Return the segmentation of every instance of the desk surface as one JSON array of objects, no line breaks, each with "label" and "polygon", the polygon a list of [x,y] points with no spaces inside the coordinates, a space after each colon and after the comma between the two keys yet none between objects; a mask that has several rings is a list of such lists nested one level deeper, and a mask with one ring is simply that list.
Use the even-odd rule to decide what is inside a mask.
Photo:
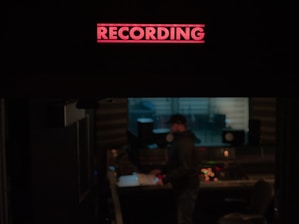
[{"label": "desk surface", "polygon": [[[207,181],[201,181],[200,185],[200,189],[219,189],[232,188],[247,187],[251,187],[255,184],[258,179],[263,179],[273,184],[274,184],[274,176],[268,175],[257,175],[253,177],[248,179],[234,180],[229,180]],[[116,178],[116,175],[110,175],[110,176],[115,178],[113,182],[119,189],[130,188],[137,188],[152,189],[171,188],[171,187],[170,183],[164,186],[158,186],[154,184],[148,184],[144,185],[139,183],[136,174],[131,175],[123,176],[119,177],[119,181],[121,178],[122,182],[123,183],[119,183]]]},{"label": "desk surface", "polygon": [[[123,224],[122,210],[120,204],[119,193],[124,192],[122,193],[129,192],[137,192],[150,191],[147,193],[153,192],[157,190],[168,190],[172,188],[170,184],[164,186],[150,185],[141,185],[137,184],[130,186],[120,186],[117,184],[118,180],[116,173],[113,171],[108,171],[107,174],[112,195],[114,206],[115,212],[114,210],[115,216],[115,224]],[[206,181],[201,181],[200,190],[219,190],[218,192],[229,190],[242,189],[248,189],[252,187],[257,180],[261,178],[274,184],[274,176],[268,175],[254,175],[250,179],[240,180],[232,180]]]}]

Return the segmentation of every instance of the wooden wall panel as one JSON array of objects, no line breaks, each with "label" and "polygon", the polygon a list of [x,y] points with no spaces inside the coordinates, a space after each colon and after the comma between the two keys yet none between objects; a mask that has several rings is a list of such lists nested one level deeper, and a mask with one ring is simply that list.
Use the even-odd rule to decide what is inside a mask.
[{"label": "wooden wall panel", "polygon": [[98,102],[98,106],[96,110],[96,144],[97,150],[105,150],[113,148],[118,148],[127,144],[127,133],[128,121],[127,98],[108,98]]},{"label": "wooden wall panel", "polygon": [[259,120],[260,122],[260,138],[261,144],[267,145],[268,144],[276,144],[276,98],[274,97],[255,97],[257,98],[252,98],[250,99],[251,111],[251,116],[250,114],[251,119]]}]

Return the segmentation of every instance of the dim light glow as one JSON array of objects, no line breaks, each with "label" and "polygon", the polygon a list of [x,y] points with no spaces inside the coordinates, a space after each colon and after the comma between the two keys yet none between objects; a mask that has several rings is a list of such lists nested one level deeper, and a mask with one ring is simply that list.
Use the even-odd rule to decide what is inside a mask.
[{"label": "dim light glow", "polygon": [[229,151],[228,150],[224,150],[224,157],[227,157],[225,158],[229,157]]},{"label": "dim light glow", "polygon": [[203,24],[125,24],[103,23],[97,23],[97,42],[100,43],[195,43],[200,44],[205,43],[205,29],[204,31],[205,25]]}]

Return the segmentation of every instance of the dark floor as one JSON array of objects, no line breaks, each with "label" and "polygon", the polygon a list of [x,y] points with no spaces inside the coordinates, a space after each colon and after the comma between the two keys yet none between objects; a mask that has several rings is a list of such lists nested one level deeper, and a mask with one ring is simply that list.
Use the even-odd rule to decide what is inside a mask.
[{"label": "dark floor", "polygon": [[[175,204],[172,197],[171,191],[167,190],[151,191],[144,191],[141,190],[133,192],[126,192],[120,195],[119,194],[122,206],[123,224],[175,224],[176,222]],[[239,204],[229,205],[224,200],[225,197],[243,197],[244,199],[248,199],[250,194],[250,189],[233,189],[225,191],[216,190],[201,191],[197,201],[194,217],[194,224],[216,224],[219,217],[229,212],[237,210],[241,208],[240,205],[246,205],[244,204]],[[271,212],[270,210],[268,218],[269,224],[274,223],[271,216]]]},{"label": "dark floor", "polygon": [[[126,192],[120,194],[122,209],[123,220],[124,224],[172,224],[176,223],[175,206],[172,196],[171,191],[167,190],[151,191],[144,191],[140,190],[138,191]],[[231,195],[248,197],[248,189],[244,190],[220,191],[201,191],[196,206],[196,210],[194,216],[194,223],[207,224],[216,224],[218,218],[222,215],[234,209],[233,207],[228,207],[224,201],[224,197]]]}]

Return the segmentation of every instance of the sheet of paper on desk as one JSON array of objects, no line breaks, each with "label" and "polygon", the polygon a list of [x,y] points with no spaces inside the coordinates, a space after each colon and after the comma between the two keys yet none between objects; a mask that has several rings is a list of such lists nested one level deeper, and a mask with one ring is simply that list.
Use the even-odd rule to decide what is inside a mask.
[{"label": "sheet of paper on desk", "polygon": [[138,179],[138,177],[135,173],[131,175],[124,175],[119,177],[117,184],[119,187],[123,187],[136,186],[140,186]]},{"label": "sheet of paper on desk", "polygon": [[140,173],[134,173],[131,175],[124,175],[119,177],[117,184],[120,187],[140,186],[156,185],[158,179],[155,175]]},{"label": "sheet of paper on desk", "polygon": [[137,173],[138,178],[140,185],[156,185],[156,184],[158,180],[158,178],[154,175],[141,173]]}]

